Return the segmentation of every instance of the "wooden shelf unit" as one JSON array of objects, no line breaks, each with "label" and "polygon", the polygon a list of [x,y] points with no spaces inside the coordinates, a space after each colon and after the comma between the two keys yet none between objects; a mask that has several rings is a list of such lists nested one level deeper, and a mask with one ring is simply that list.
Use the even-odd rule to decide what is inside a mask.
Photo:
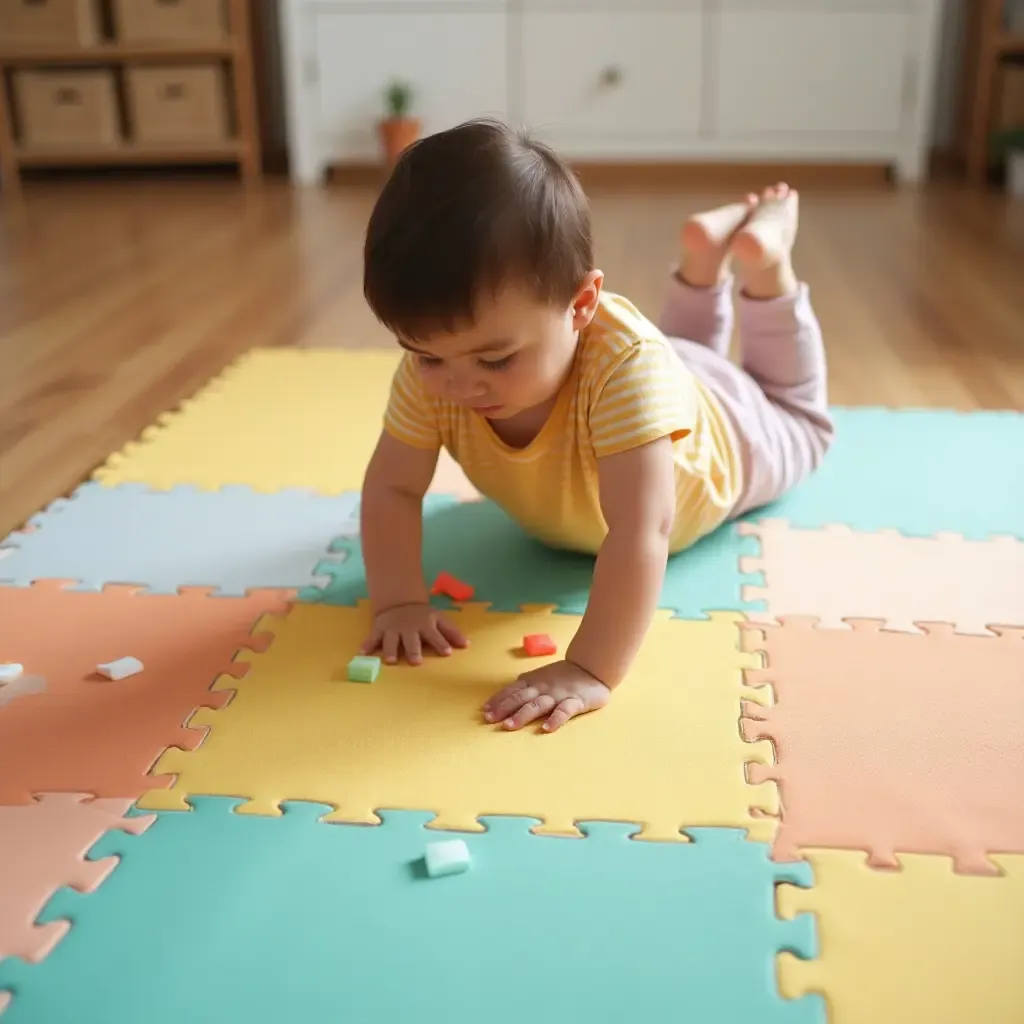
[{"label": "wooden shelf unit", "polygon": [[7,66],[22,66],[121,62],[140,63],[149,60],[164,60],[187,61],[193,59],[232,59],[238,50],[235,40],[226,39],[222,42],[202,42],[187,48],[177,45],[151,44],[146,45],[110,43],[85,47],[5,47],[0,44],[0,60]]},{"label": "wooden shelf unit", "polygon": [[962,102],[959,146],[969,182],[979,186],[988,181],[990,144],[995,107],[997,82],[1001,65],[1006,58],[1024,57],[1024,32],[1007,30],[1004,25],[1006,5],[1005,0],[969,0],[964,87]]},{"label": "wooden shelf unit", "polygon": [[128,142],[121,145],[78,150],[73,148],[16,148],[15,155],[19,167],[65,167],[104,164],[114,166],[152,164],[191,164],[233,162],[241,160],[244,154],[244,146],[236,140],[228,140],[221,144],[200,144],[173,146],[139,145]]},{"label": "wooden shelf unit", "polygon": [[[262,156],[255,90],[250,0],[226,0],[228,31],[223,40],[143,44],[112,41],[88,46],[5,46],[0,40],[0,184],[5,197],[21,194],[21,169],[31,167],[60,167],[205,164],[237,163],[243,181],[250,184],[262,178]],[[237,136],[221,143],[172,146],[139,145],[127,138],[122,144],[84,148],[34,148],[21,145],[14,135],[6,81],[10,69],[134,65],[165,62],[186,63],[202,60],[221,60],[229,63],[235,103]]]}]

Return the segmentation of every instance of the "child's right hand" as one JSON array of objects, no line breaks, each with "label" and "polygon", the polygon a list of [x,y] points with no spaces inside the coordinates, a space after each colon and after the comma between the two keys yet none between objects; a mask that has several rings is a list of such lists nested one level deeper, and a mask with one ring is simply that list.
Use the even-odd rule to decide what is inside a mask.
[{"label": "child's right hand", "polygon": [[446,656],[452,654],[452,647],[464,648],[469,644],[462,633],[442,616],[439,611],[428,604],[415,603],[393,607],[376,616],[371,633],[361,647],[361,653],[368,656],[380,647],[384,662],[394,664],[398,661],[400,651],[404,653],[409,664],[421,664],[424,642],[439,655]]}]

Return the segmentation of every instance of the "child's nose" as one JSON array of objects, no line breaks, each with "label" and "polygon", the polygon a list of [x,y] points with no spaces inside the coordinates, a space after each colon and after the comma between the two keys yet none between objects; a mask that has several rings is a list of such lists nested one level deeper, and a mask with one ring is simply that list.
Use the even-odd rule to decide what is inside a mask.
[{"label": "child's nose", "polygon": [[481,383],[474,375],[464,372],[453,371],[448,377],[447,388],[450,397],[456,401],[469,399],[482,394],[483,390]]}]

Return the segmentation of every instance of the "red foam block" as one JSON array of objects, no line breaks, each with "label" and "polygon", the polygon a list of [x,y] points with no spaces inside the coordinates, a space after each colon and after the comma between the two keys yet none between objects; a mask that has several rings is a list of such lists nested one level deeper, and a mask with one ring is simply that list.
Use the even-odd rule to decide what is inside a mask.
[{"label": "red foam block", "polygon": [[448,596],[451,600],[462,602],[472,599],[475,591],[473,587],[457,579],[450,574],[442,571],[436,577],[431,589],[431,594]]},{"label": "red foam block", "polygon": [[557,653],[557,647],[553,640],[547,634],[533,634],[524,636],[523,641],[523,648],[528,656],[538,656],[551,655]]}]

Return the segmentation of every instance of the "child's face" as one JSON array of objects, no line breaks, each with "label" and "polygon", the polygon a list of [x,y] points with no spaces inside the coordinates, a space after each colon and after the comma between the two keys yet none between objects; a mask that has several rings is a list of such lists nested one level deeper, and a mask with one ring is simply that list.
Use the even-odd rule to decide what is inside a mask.
[{"label": "child's face", "polygon": [[597,270],[590,272],[571,303],[562,310],[538,302],[519,288],[509,288],[482,305],[473,326],[450,334],[436,334],[427,339],[400,343],[416,354],[425,387],[431,395],[473,409],[490,419],[506,419],[547,402],[558,392],[571,365],[579,332],[595,315],[603,275]]}]

